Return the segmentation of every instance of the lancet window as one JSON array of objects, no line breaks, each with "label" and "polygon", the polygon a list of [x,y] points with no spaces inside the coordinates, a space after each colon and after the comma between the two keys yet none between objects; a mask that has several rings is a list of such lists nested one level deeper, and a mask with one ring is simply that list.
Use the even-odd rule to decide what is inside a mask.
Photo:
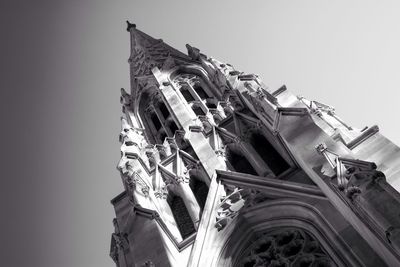
[{"label": "lancet window", "polygon": [[141,100],[139,106],[139,114],[146,130],[147,136],[152,143],[163,143],[166,137],[173,137],[175,133],[179,128],[169,110],[166,104],[163,100],[161,96],[157,91],[153,90],[153,93],[145,93],[141,96]]},{"label": "lancet window", "polygon": [[192,220],[182,198],[170,192],[167,199],[169,205],[176,223],[179,231],[183,239],[187,238],[188,237],[195,232],[195,228]]},{"label": "lancet window", "polygon": [[205,209],[204,208],[208,193],[209,188],[208,187],[206,183],[201,180],[201,179],[194,175],[190,175],[190,178],[189,185],[198,203],[201,210]]},{"label": "lancet window", "polygon": [[208,108],[216,108],[214,96],[212,92],[205,82],[200,77],[193,74],[181,74],[173,78],[178,85],[180,89],[180,93],[181,93],[183,97],[192,109],[197,116],[202,115],[206,115],[208,112]]}]

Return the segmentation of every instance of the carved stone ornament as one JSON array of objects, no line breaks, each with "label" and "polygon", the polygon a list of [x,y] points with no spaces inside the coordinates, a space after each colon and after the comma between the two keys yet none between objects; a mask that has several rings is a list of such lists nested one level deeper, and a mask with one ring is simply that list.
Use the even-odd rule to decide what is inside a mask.
[{"label": "carved stone ornament", "polygon": [[125,234],[121,233],[113,233],[112,236],[112,244],[111,248],[110,255],[116,263],[117,261],[118,263],[118,255],[120,251],[123,251],[129,249],[129,243],[128,236],[125,232]]},{"label": "carved stone ornament", "polygon": [[329,115],[333,116],[335,113],[335,108],[317,101],[311,101],[302,96],[297,96],[297,99],[303,103],[310,111],[311,112],[319,116],[321,116],[323,112]]},{"label": "carved stone ornament", "polygon": [[244,142],[245,141],[244,137],[235,135],[233,138],[229,137],[230,138],[226,138],[225,145],[235,144],[239,144],[238,145]]},{"label": "carved stone ornament", "polygon": [[258,204],[270,199],[270,198],[265,195],[258,190],[250,189],[241,189],[236,187],[232,190],[226,187],[225,188],[228,193],[226,197],[221,198],[221,202],[218,207],[217,210],[216,222],[215,226],[219,231],[223,229],[228,223],[236,217],[241,209],[251,207]]},{"label": "carved stone ornament", "polygon": [[226,154],[225,147],[221,147],[220,149],[215,150],[215,152],[218,157],[222,157],[225,158],[226,156]]},{"label": "carved stone ornament", "polygon": [[140,175],[138,171],[132,171],[132,169],[129,164],[129,161],[128,164],[128,169],[129,171],[127,176],[129,180],[128,186],[132,186],[133,188],[133,184],[138,185],[140,188],[143,195],[147,197],[149,194],[150,187],[147,184]]},{"label": "carved stone ornament", "polygon": [[375,163],[366,161],[347,159],[338,157],[337,160],[337,167],[336,165],[337,172],[338,188],[345,191],[347,196],[352,200],[356,195],[361,193],[361,189],[359,188],[361,184],[370,183],[370,182],[375,183],[382,179],[385,179],[385,175],[381,172],[376,170],[377,167]]},{"label": "carved stone ornament", "polygon": [[121,92],[120,103],[125,106],[130,106],[131,102],[131,95],[126,92],[124,88],[121,88]]},{"label": "carved stone ornament", "polygon": [[176,143],[179,148],[183,150],[189,146],[189,144],[186,137],[187,133],[183,130],[178,130],[176,131],[174,136]]},{"label": "carved stone ornament", "polygon": [[200,60],[200,50],[197,48],[193,47],[188,44],[186,44],[186,49],[187,47],[189,57],[196,61]]},{"label": "carved stone ornament", "polygon": [[150,260],[147,261],[142,264],[142,267],[155,267],[155,264]]},{"label": "carved stone ornament", "polygon": [[213,127],[213,126],[210,122],[207,116],[200,116],[202,115],[198,116],[199,121],[200,119],[201,127],[202,127],[204,132],[206,135],[210,133],[212,131]]},{"label": "carved stone ornament", "polygon": [[241,266],[252,267],[255,266],[282,267],[319,266],[321,267],[336,266],[336,265],[324,250],[319,242],[312,236],[303,230],[295,228],[281,228],[257,236],[256,240],[252,240],[248,247],[243,252],[239,262],[236,266]]},{"label": "carved stone ornament", "polygon": [[264,93],[264,89],[263,91],[260,87],[256,89],[256,92],[259,99],[264,99],[266,96],[265,91]]},{"label": "carved stone ornament", "polygon": [[122,129],[119,136],[119,141],[124,145],[128,147],[131,146],[136,146],[140,148],[144,146],[145,145],[145,141],[144,136],[143,134],[144,130],[140,128],[135,128],[130,126],[126,119],[122,117],[121,119]]},{"label": "carved stone ornament", "polygon": [[382,179],[385,179],[385,175],[381,172],[376,170],[377,167],[375,163],[359,160],[349,159],[343,158],[328,149],[325,144],[321,143],[316,147],[317,151],[324,156],[329,163],[333,169],[336,169],[336,175],[337,185],[338,189],[345,192],[346,196],[353,200],[358,194],[362,193],[360,188],[362,184],[375,183]]},{"label": "carved stone ornament", "polygon": [[154,196],[157,198],[162,199],[166,199],[168,195],[168,191],[166,185],[164,185],[159,188],[159,189],[154,191]]},{"label": "carved stone ornament", "polygon": [[117,265],[118,267],[119,259],[119,250],[120,246],[118,244],[117,246],[117,241],[119,238],[118,234],[113,233],[111,237],[111,241],[110,256]]},{"label": "carved stone ornament", "polygon": [[179,183],[189,183],[190,177],[187,175],[182,175],[180,176],[176,176],[176,181]]},{"label": "carved stone ornament", "polygon": [[245,199],[243,199],[240,193],[241,193],[242,189],[236,188],[235,187],[234,191],[225,197],[222,198],[220,203],[217,208],[216,221],[215,226],[218,230],[219,231],[223,229],[228,223],[230,221],[234,219],[238,214],[239,210],[243,207],[245,203]]}]

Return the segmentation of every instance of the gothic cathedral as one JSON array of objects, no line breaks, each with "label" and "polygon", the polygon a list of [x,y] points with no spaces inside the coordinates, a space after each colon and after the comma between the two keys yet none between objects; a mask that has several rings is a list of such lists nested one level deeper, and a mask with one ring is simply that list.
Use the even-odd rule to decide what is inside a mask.
[{"label": "gothic cathedral", "polygon": [[279,88],[268,88],[257,75],[244,73],[227,64],[205,55],[198,49],[189,45],[185,54],[138,30],[135,25],[128,22],[131,46],[129,59],[131,84],[130,93],[121,88],[122,128],[119,138],[121,145],[121,158],[117,167],[120,173],[125,190],[111,201],[117,217],[113,220],[115,230],[112,235],[110,255],[118,267],[151,266],[213,267],[222,266],[310,266],[400,266],[400,149],[379,133],[378,126],[357,129],[348,125],[337,116],[333,108],[325,104],[294,95],[283,86]]}]

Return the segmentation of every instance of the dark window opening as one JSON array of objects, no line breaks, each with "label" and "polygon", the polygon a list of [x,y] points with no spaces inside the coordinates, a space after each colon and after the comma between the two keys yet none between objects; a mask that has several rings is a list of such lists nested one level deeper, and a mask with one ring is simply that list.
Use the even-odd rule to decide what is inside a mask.
[{"label": "dark window opening", "polygon": [[205,203],[206,202],[209,188],[208,187],[204,182],[194,178],[191,178],[189,184],[190,187],[202,211],[204,209]]},{"label": "dark window opening", "polygon": [[165,104],[163,103],[161,103],[160,106],[160,110],[162,114],[165,119],[168,118],[169,114],[169,112]]},{"label": "dark window opening", "polygon": [[217,108],[217,107],[214,103],[208,102],[207,101],[206,106],[209,108]]},{"label": "dark window opening", "polygon": [[192,95],[188,90],[189,89],[182,89],[181,92],[183,96],[188,103],[196,100],[194,98]]},{"label": "dark window opening", "polygon": [[167,135],[164,131],[160,134],[160,139],[162,144],[163,143],[165,139],[167,136]]},{"label": "dark window opening", "polygon": [[162,125],[157,116],[155,113],[152,113],[151,116],[151,120],[153,124],[157,131],[161,128]]},{"label": "dark window opening", "polygon": [[290,167],[286,161],[276,150],[266,138],[262,134],[256,133],[251,136],[250,142],[253,147],[275,175],[278,175],[290,168]]},{"label": "dark window opening", "polygon": [[205,114],[201,108],[197,106],[196,106],[192,107],[192,108],[195,114],[199,116],[200,115],[205,115]]},{"label": "dark window opening", "polygon": [[180,232],[183,239],[184,239],[190,236],[191,234],[195,232],[195,228],[191,218],[182,198],[178,196],[172,195],[168,200],[168,202],[170,206],[175,220],[179,231]]},{"label": "dark window opening", "polygon": [[175,133],[175,131],[179,130],[178,129],[178,128],[174,121],[170,121],[172,122],[169,124],[170,131],[171,130],[173,136]]},{"label": "dark window opening", "polygon": [[193,87],[196,92],[202,100],[203,100],[209,97],[200,84],[195,84]]},{"label": "dark window opening", "polygon": [[240,172],[249,174],[254,175],[258,175],[249,161],[243,156],[236,153],[232,151],[230,151],[230,154],[228,158],[229,162],[236,172]]}]

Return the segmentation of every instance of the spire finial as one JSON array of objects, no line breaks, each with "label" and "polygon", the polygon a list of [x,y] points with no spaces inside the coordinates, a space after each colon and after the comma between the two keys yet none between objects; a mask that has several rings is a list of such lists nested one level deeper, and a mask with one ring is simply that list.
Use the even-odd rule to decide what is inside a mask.
[{"label": "spire finial", "polygon": [[129,33],[131,28],[136,28],[136,24],[134,24],[130,23],[127,19],[126,24],[127,22],[127,30]]}]

